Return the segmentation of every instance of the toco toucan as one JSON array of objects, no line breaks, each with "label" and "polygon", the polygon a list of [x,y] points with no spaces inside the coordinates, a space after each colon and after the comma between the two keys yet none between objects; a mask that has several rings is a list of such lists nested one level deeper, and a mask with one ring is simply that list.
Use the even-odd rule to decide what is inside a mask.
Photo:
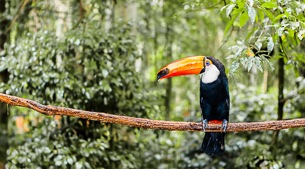
[{"label": "toco toucan", "polygon": [[223,132],[206,132],[201,148],[202,151],[209,155],[213,156],[220,155],[224,152],[225,148],[224,139],[225,133],[229,119],[230,99],[229,94],[228,79],[225,73],[225,68],[223,64],[218,60],[213,57],[209,56],[191,56],[171,63],[160,69],[157,75],[158,80],[175,76],[187,75],[192,74],[201,74],[200,85],[200,105],[202,112],[202,127],[204,131],[207,126],[208,128],[208,122],[218,122],[222,123]]}]

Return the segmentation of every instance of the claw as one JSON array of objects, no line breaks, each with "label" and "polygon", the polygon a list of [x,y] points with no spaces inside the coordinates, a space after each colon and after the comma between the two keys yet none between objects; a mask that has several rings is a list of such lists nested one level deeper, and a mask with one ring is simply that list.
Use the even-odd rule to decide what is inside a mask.
[{"label": "claw", "polygon": [[205,133],[205,130],[208,126],[208,121],[209,120],[206,119],[202,120],[202,129]]},{"label": "claw", "polygon": [[226,131],[228,124],[228,122],[225,118],[222,122],[221,130],[222,128],[224,133],[225,131],[226,133]]}]

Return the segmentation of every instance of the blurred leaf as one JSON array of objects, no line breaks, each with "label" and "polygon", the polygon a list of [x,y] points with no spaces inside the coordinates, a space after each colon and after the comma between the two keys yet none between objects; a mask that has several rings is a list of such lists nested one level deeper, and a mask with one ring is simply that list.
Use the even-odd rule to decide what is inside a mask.
[{"label": "blurred leaf", "polygon": [[263,10],[268,17],[272,22],[275,22],[275,16],[272,14],[273,13],[263,8],[262,10]]},{"label": "blurred leaf", "polygon": [[252,23],[253,24],[255,20],[256,14],[256,9],[255,11],[254,7],[250,6],[248,6],[248,15]]},{"label": "blurred leaf", "polygon": [[268,38],[267,49],[269,53],[273,50],[274,46],[274,43],[272,37],[270,37]]},{"label": "blurred leaf", "polygon": [[226,15],[228,18],[231,13],[233,9],[236,5],[237,4],[231,4],[227,6],[226,11]]},{"label": "blurred leaf", "polygon": [[240,27],[243,27],[247,22],[249,18],[248,14],[245,12],[241,14],[240,19]]},{"label": "blurred leaf", "polygon": [[254,3],[254,1],[252,0],[247,0],[247,1],[250,7],[251,6],[252,7]]},{"label": "blurred leaf", "polygon": [[238,15],[236,15],[232,16],[232,17],[227,24],[225,28],[224,34],[226,35],[228,31],[229,31],[233,24]]},{"label": "blurred leaf", "polygon": [[277,7],[277,3],[275,2],[264,2],[261,6],[265,8],[276,8]]}]

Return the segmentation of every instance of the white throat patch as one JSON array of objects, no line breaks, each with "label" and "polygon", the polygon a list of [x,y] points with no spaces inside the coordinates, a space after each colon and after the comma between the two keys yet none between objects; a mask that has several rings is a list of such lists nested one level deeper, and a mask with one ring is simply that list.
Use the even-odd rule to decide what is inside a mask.
[{"label": "white throat patch", "polygon": [[206,72],[202,73],[201,79],[203,83],[206,83],[204,84],[215,82],[213,81],[217,80],[218,76],[219,76],[220,72],[215,65],[211,64],[213,65],[206,66],[205,71]]}]

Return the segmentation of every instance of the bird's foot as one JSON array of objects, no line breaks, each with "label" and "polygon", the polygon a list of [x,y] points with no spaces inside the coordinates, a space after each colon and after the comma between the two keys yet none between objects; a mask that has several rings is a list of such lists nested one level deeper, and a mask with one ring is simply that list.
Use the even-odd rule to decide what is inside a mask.
[{"label": "bird's foot", "polygon": [[208,126],[208,121],[209,120],[206,119],[202,120],[202,129],[205,133],[205,130]]},{"label": "bird's foot", "polygon": [[228,124],[228,122],[225,118],[222,122],[221,130],[222,128],[224,133],[225,131],[226,133],[226,131]]}]

